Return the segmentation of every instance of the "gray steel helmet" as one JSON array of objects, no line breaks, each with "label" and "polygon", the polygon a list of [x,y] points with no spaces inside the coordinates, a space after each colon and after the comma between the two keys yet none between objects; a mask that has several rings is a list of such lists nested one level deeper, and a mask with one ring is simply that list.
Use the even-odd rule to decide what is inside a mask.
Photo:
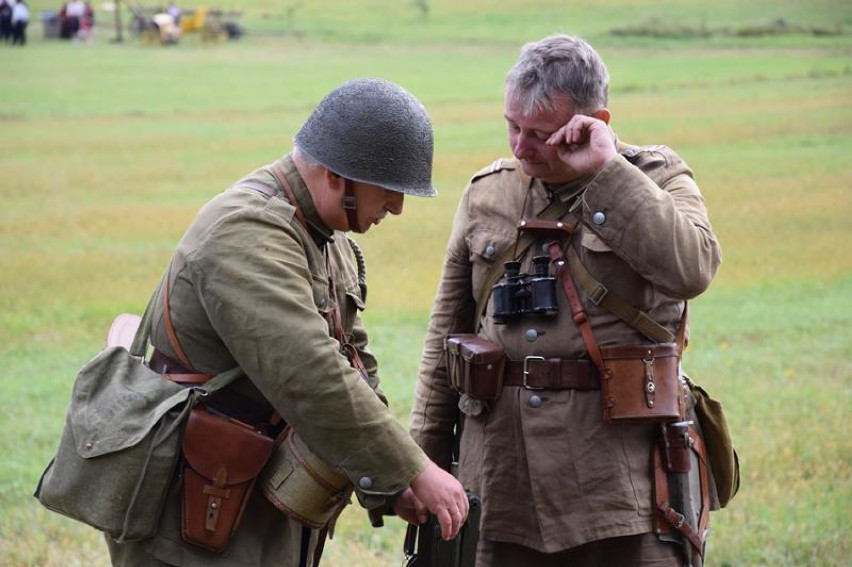
[{"label": "gray steel helmet", "polygon": [[329,93],[313,111],[295,138],[296,144],[305,154],[335,173],[349,179],[416,196],[433,196],[437,194],[431,182],[433,155],[433,135],[431,123],[424,107],[412,94],[396,84],[380,79],[365,78],[348,81]]}]

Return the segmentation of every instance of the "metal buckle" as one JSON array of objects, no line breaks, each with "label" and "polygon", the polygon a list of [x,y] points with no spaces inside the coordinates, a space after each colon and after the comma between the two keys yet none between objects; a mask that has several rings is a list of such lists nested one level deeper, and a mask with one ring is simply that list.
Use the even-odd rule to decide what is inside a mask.
[{"label": "metal buckle", "polygon": [[524,358],[523,365],[523,388],[530,390],[542,390],[546,388],[542,387],[534,387],[529,385],[527,380],[529,375],[529,362],[532,360],[542,361],[543,362],[547,360],[541,356],[528,356]]},{"label": "metal buckle", "polygon": [[608,288],[607,288],[602,284],[598,283],[596,287],[588,293],[588,298],[594,305],[598,306],[605,298],[609,292]]}]

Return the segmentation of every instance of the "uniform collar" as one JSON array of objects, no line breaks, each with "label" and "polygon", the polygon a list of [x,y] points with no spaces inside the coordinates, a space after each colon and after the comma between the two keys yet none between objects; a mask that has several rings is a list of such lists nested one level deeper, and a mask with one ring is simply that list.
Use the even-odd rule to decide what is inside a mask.
[{"label": "uniform collar", "polygon": [[593,176],[584,176],[567,183],[559,184],[543,184],[553,200],[557,199],[563,202],[569,202],[573,200],[583,192]]},{"label": "uniform collar", "polygon": [[313,202],[311,195],[292,158],[292,154],[287,154],[277,162],[292,189],[297,202],[294,205],[299,207],[310,230],[311,235],[319,246],[331,240],[334,232],[323,222]]}]

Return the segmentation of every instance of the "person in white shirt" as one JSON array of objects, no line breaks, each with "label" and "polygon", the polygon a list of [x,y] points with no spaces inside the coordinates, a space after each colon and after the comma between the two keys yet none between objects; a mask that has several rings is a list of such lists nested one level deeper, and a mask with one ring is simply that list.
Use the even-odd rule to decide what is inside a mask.
[{"label": "person in white shirt", "polygon": [[29,21],[29,10],[24,0],[17,0],[12,10],[11,25],[12,23],[12,45],[19,44],[22,46],[26,44],[26,31]]}]

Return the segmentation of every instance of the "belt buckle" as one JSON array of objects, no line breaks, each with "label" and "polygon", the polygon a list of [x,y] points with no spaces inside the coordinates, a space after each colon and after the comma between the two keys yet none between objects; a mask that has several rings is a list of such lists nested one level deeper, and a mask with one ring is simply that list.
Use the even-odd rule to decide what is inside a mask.
[{"label": "belt buckle", "polygon": [[529,368],[529,363],[531,360],[536,361],[546,361],[545,357],[539,356],[525,356],[523,363],[523,388],[530,390],[544,390],[544,387],[535,387],[528,384]]}]

